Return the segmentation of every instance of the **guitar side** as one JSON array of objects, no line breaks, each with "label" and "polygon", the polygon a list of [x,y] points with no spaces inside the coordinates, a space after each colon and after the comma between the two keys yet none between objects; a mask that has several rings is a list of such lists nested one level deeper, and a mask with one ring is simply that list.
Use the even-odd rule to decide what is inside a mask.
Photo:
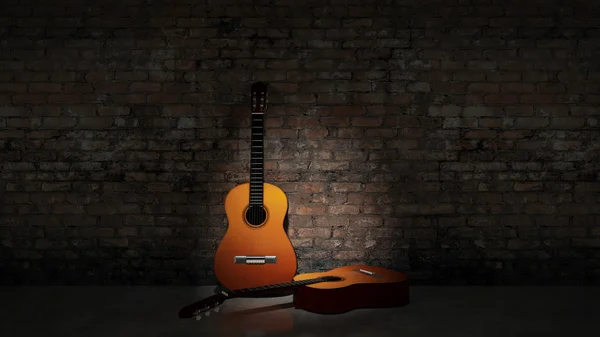
[{"label": "guitar side", "polygon": [[[298,288],[294,296],[294,304],[296,308],[319,314],[338,314],[362,308],[379,308],[403,306],[409,304],[409,287],[408,278],[402,273],[384,268],[358,265],[337,268],[327,272],[302,274],[295,276],[294,280],[299,281],[326,276],[333,276],[342,277],[340,281],[320,283]],[[371,275],[360,270],[375,273]]]},{"label": "guitar side", "polygon": [[[284,228],[284,222],[288,209],[288,200],[284,192],[279,187],[264,182],[264,207],[267,212],[266,221],[260,226],[253,227],[246,220],[246,210],[249,204],[249,184],[238,185],[229,192],[225,200],[225,210],[228,222],[228,227],[217,249],[214,261],[214,269],[216,277],[223,286],[231,290],[292,281],[297,269],[297,259],[295,251]],[[237,260],[241,260],[245,257],[275,257],[275,261],[267,261],[263,264],[259,263],[245,263]]]}]

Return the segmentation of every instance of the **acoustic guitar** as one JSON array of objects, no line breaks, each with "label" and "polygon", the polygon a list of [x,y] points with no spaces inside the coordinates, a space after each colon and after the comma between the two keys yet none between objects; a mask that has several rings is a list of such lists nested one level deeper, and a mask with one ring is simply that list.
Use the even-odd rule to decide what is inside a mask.
[{"label": "acoustic guitar", "polygon": [[205,299],[186,306],[179,311],[179,318],[193,318],[199,319],[204,315],[209,316],[211,310],[218,311],[221,304],[225,301],[233,298],[246,297],[258,293],[263,294],[284,289],[296,289],[293,297],[294,307],[318,314],[338,314],[361,308],[378,308],[402,306],[409,303],[409,287],[408,278],[402,273],[380,267],[358,265],[336,268],[326,272],[308,273],[295,276],[291,282],[234,290],[226,290]]},{"label": "acoustic guitar", "polygon": [[217,249],[214,261],[215,276],[222,286],[230,290],[253,287],[290,281],[296,273],[297,267],[296,253],[284,228],[284,222],[288,209],[288,200],[284,192],[277,186],[264,182],[264,115],[267,108],[267,84],[258,81],[251,86],[251,118],[250,177],[249,182],[235,187],[227,195],[225,201],[225,210],[228,223],[228,227]]}]

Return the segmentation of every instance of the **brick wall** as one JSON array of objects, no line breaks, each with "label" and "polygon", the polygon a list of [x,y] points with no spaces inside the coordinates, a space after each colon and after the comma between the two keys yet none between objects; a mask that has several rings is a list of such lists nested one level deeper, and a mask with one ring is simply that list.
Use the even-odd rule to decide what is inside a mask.
[{"label": "brick wall", "polygon": [[591,283],[600,280],[600,215],[599,196],[600,12],[595,1],[544,1],[542,7],[531,1],[478,0],[418,1],[212,1],[223,5],[202,5],[200,1],[71,1],[7,0],[0,17],[0,208],[0,271],[2,283],[211,283],[214,250],[225,229],[223,200],[228,189],[248,180],[249,136],[249,84],[257,79],[270,82],[270,108],[267,113],[267,180],[280,186],[290,199],[289,225],[302,273],[358,262],[397,268],[408,273],[416,283]]}]

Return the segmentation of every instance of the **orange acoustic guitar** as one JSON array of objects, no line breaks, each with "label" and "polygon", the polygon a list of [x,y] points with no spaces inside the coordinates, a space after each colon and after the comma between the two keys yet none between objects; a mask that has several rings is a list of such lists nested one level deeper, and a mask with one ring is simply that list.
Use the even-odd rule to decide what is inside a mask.
[{"label": "orange acoustic guitar", "polygon": [[327,272],[302,274],[295,276],[293,281],[284,283],[227,291],[222,292],[182,308],[179,312],[179,318],[201,318],[202,314],[209,316],[211,309],[218,312],[218,306],[226,300],[241,297],[246,297],[258,293],[263,294],[284,289],[296,289],[294,296],[294,304],[295,308],[321,314],[338,314],[361,308],[377,308],[403,306],[409,303],[409,287],[408,278],[402,273],[384,268],[371,266],[355,265],[333,269]]},{"label": "orange acoustic guitar", "polygon": [[267,85],[261,81],[251,85],[251,142],[250,183],[238,185],[229,192],[225,200],[225,210],[228,222],[228,228],[216,252],[214,263],[215,276],[224,288],[231,290],[290,281],[296,273],[297,267],[296,254],[284,228],[284,222],[288,209],[288,201],[284,192],[277,186],[264,182],[264,116],[267,106]]}]

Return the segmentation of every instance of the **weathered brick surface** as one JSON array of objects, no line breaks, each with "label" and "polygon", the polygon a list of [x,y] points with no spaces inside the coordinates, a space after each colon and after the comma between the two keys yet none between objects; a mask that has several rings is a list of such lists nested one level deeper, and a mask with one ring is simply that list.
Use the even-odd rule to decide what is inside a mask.
[{"label": "weathered brick surface", "polygon": [[289,231],[298,253],[301,272],[360,262],[398,268],[418,282],[453,283],[591,283],[600,280],[600,132],[600,12],[595,1],[473,0],[213,1],[211,5],[185,0],[57,1],[5,0],[0,19],[0,271],[2,283],[187,283],[214,282],[211,266],[216,244],[225,229],[223,199],[228,189],[247,180],[249,151],[248,85],[257,79],[272,83],[267,122],[267,179],[283,188],[290,200]]}]

